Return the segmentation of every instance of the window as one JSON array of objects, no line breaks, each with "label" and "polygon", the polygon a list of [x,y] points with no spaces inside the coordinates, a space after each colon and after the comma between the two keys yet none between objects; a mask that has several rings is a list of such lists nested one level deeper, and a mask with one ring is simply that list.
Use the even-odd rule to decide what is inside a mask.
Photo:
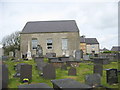
[{"label": "window", "polygon": [[52,39],[47,39],[46,43],[47,41],[47,49],[52,49],[53,48],[52,44],[53,45]]},{"label": "window", "polygon": [[68,39],[62,39],[62,50],[67,50],[68,48]]},{"label": "window", "polygon": [[37,38],[32,38],[32,49],[36,49],[37,48],[38,42]]}]

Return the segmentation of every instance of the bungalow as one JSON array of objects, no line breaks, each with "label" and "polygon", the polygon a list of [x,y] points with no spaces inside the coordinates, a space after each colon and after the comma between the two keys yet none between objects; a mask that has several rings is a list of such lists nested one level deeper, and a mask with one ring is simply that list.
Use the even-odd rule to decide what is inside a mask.
[{"label": "bungalow", "polygon": [[[30,51],[32,55],[36,55],[36,51],[37,45],[39,45],[41,46],[43,51],[43,55],[46,55],[46,53],[56,53],[56,56],[61,56],[65,55],[66,56],[73,55],[73,52],[78,49],[79,49],[79,40],[80,42],[79,34],[79,30],[75,21],[76,20],[62,20],[60,21],[41,21],[27,22],[20,35],[21,39],[20,40],[20,50],[23,55],[25,55],[27,53],[28,49],[28,47],[30,47]],[[30,45],[27,44],[30,43]]]}]

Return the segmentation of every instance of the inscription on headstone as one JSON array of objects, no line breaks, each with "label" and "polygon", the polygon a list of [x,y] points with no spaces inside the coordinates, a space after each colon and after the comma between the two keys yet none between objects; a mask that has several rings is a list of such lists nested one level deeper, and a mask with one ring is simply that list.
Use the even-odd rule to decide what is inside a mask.
[{"label": "inscription on headstone", "polygon": [[76,76],[77,75],[76,72],[76,68],[72,67],[68,70],[68,75],[71,75]]}]

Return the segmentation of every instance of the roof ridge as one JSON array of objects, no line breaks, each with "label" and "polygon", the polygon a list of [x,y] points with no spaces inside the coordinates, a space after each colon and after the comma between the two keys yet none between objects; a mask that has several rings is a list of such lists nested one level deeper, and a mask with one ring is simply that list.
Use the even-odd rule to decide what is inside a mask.
[{"label": "roof ridge", "polygon": [[44,22],[63,22],[72,21],[76,21],[74,20],[50,20],[48,21],[29,21],[26,23],[31,23]]}]

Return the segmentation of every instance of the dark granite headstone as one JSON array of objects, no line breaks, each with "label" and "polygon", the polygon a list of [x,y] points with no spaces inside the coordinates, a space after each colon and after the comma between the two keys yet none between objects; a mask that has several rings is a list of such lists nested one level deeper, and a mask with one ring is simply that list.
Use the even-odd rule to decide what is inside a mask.
[{"label": "dark granite headstone", "polygon": [[106,69],[107,82],[109,84],[113,84],[118,83],[118,76],[117,69]]},{"label": "dark granite headstone", "polygon": [[[35,90],[33,89],[38,90],[44,90],[49,89],[50,90],[54,90],[46,84],[44,83],[37,83],[35,84],[28,84],[20,85],[18,86],[18,90],[24,90],[28,89],[33,90],[31,89]],[[45,89],[45,88],[46,88],[46,89]]]},{"label": "dark granite headstone", "polygon": [[77,89],[78,90],[82,90],[80,89],[84,90],[82,89],[87,90],[91,88],[92,88],[92,87],[86,84],[83,84],[75,80],[71,79],[58,79],[56,80],[51,80],[52,84],[53,84],[53,88],[56,90],[66,90],[67,88],[75,90]]},{"label": "dark granite headstone", "polygon": [[8,70],[7,66],[5,64],[1,64],[0,67],[2,67],[2,88],[8,88],[8,80],[9,82]]},{"label": "dark granite headstone", "polygon": [[32,65],[27,64],[25,65],[21,65],[20,72],[20,79],[22,82],[24,78],[29,78],[27,79],[32,80]]},{"label": "dark granite headstone", "polygon": [[94,66],[93,73],[97,73],[101,75],[102,77],[103,73],[103,65],[99,64],[94,64]]},{"label": "dark granite headstone", "polygon": [[72,67],[68,70],[68,75],[74,75],[75,76],[77,72],[76,73],[76,68]]},{"label": "dark granite headstone", "polygon": [[100,74],[89,74],[91,75],[86,75],[85,79],[85,83],[93,87],[96,87],[101,85],[101,78]]},{"label": "dark granite headstone", "polygon": [[55,79],[56,78],[56,74],[55,67],[51,64],[47,64],[47,65],[43,67],[43,77],[47,79]]}]

